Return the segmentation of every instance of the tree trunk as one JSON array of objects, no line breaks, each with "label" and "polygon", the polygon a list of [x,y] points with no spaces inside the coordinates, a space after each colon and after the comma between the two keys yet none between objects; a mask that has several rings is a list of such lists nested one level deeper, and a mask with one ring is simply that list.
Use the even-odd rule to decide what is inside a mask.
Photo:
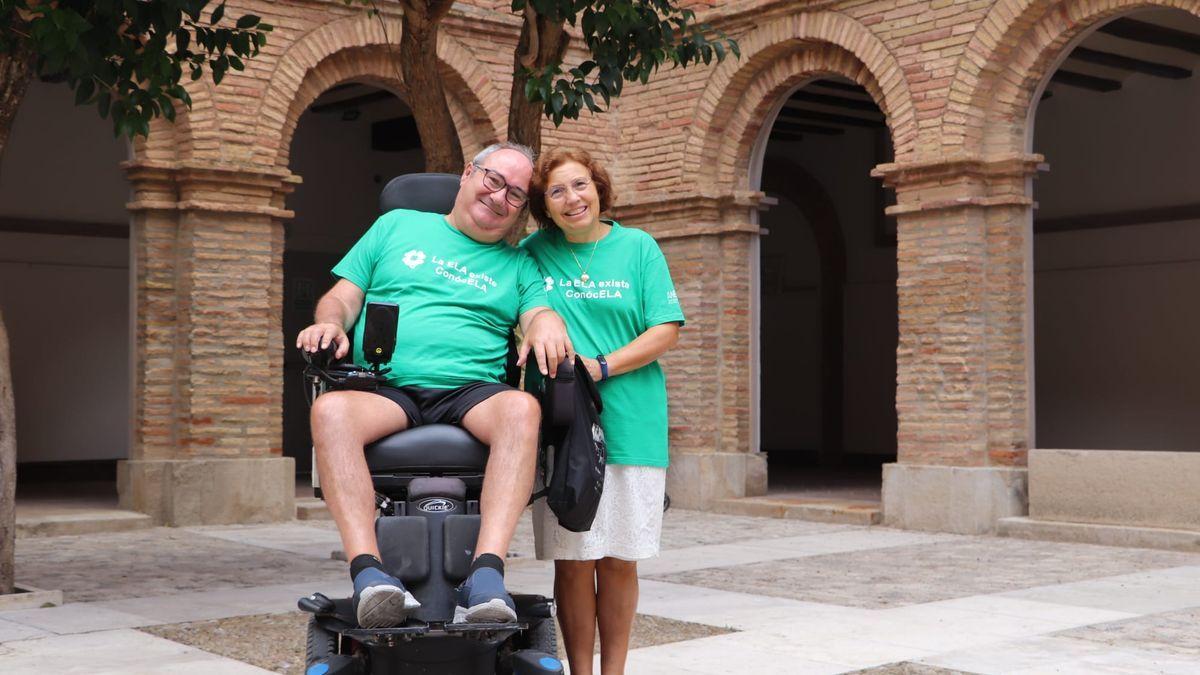
[{"label": "tree trunk", "polygon": [[445,2],[443,8],[432,3],[423,11],[406,7],[402,21],[403,31],[400,43],[400,65],[407,93],[407,102],[412,110],[420,138],[425,161],[425,170],[431,172],[461,173],[465,166],[460,140],[451,118],[445,94],[436,52],[439,22],[451,3]]},{"label": "tree trunk", "polygon": [[12,53],[0,53],[0,156],[2,156],[16,114],[35,71],[36,57],[31,47],[26,42],[17,42]]},{"label": "tree trunk", "polygon": [[16,463],[15,411],[10,369],[9,346],[1,309],[0,311],[0,594],[12,593],[14,589],[15,500]]},{"label": "tree trunk", "polygon": [[[535,71],[552,62],[561,61],[569,42],[569,36],[565,30],[565,22],[552,20],[542,15],[534,15],[534,22],[531,26],[531,12],[526,12],[514,60],[514,77],[510,94],[510,106],[508,122],[508,141],[525,144],[539,154],[541,149],[541,134],[544,103],[529,103],[524,90],[528,79],[520,74],[525,66]],[[530,44],[536,37],[536,51],[531,51]]]},{"label": "tree trunk", "polygon": [[[9,346],[3,318],[3,308],[0,306],[0,594],[14,592],[15,505],[16,463],[15,409],[11,376]],[[36,62],[33,50],[22,41],[12,53],[0,54],[0,157],[2,157],[16,113],[34,73]]]}]

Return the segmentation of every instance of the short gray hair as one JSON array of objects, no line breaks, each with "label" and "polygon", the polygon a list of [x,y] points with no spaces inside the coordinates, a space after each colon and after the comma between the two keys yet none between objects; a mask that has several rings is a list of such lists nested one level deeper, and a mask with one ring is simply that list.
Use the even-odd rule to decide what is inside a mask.
[{"label": "short gray hair", "polygon": [[510,150],[518,152],[527,158],[532,166],[537,161],[533,150],[527,146],[512,142],[505,141],[491,144],[479,152],[472,160],[473,163],[481,163],[490,155],[501,150]]}]

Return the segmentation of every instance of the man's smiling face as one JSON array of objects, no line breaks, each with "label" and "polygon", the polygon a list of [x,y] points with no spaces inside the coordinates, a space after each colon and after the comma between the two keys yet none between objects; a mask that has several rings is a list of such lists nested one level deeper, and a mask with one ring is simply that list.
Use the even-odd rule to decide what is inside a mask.
[{"label": "man's smiling face", "polygon": [[527,194],[532,177],[533,165],[521,152],[509,149],[501,149],[490,154],[480,162],[480,168],[468,163],[460,180],[460,187],[450,219],[451,223],[470,238],[483,243],[493,243],[501,240],[510,232],[523,210],[509,203],[507,188],[492,192],[485,184],[485,168],[500,175],[508,186]]}]

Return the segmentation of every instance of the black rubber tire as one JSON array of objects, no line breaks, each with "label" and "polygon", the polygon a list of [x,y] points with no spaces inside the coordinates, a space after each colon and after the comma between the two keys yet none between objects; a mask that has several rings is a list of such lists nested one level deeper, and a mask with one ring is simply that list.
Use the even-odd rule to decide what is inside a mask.
[{"label": "black rubber tire", "polygon": [[306,652],[305,666],[306,670],[320,660],[337,654],[338,635],[328,630],[319,624],[315,617],[309,617],[307,629]]},{"label": "black rubber tire", "polygon": [[497,655],[496,675],[511,675],[513,671],[511,657],[514,652],[529,649],[540,651],[557,658],[557,637],[554,618],[545,618],[525,632],[515,636],[502,646]]},{"label": "black rubber tire", "polygon": [[546,618],[534,625],[526,632],[525,647],[531,649],[543,652],[557,658],[557,634],[555,628],[555,618]]}]

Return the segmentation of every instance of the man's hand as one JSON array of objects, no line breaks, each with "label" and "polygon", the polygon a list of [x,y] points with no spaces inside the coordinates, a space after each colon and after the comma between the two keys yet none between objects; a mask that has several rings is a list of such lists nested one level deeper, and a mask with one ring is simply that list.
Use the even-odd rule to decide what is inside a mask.
[{"label": "man's hand", "polygon": [[541,374],[552,378],[556,376],[558,364],[565,358],[574,358],[574,350],[561,317],[552,310],[544,309],[532,315],[523,331],[524,337],[519,349],[517,366],[524,366],[531,349]]},{"label": "man's hand", "polygon": [[337,346],[334,356],[334,360],[343,358],[349,351],[349,339],[343,327],[335,323],[317,323],[306,328],[299,333],[296,344],[298,348],[310,353],[315,353],[324,349],[332,342]]}]

